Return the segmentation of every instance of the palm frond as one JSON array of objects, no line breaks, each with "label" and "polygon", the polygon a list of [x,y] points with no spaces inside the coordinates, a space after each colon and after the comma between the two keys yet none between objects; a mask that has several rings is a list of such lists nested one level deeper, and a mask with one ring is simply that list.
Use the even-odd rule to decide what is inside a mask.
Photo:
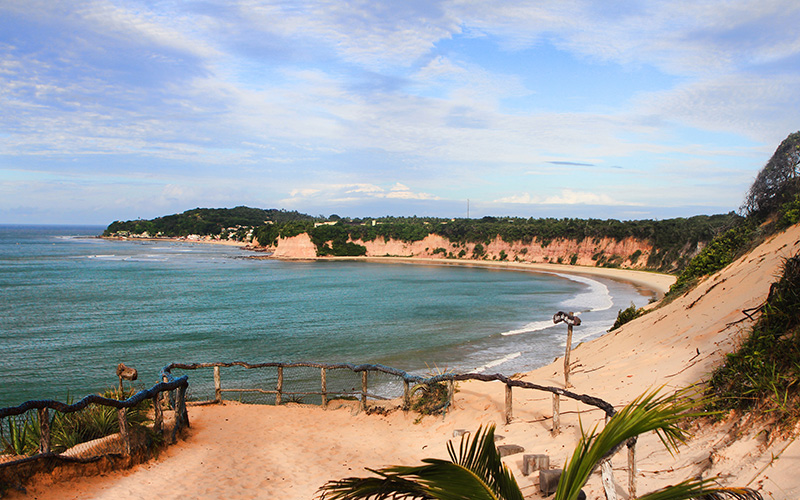
[{"label": "palm frond", "polygon": [[682,419],[692,415],[685,413],[698,404],[687,397],[687,392],[681,391],[668,395],[658,395],[659,389],[640,396],[613,416],[598,434],[596,425],[588,434],[584,433],[570,460],[564,469],[555,496],[555,500],[576,500],[581,489],[591,474],[603,459],[608,458],[626,443],[629,439],[650,431],[656,431],[664,444],[671,453],[675,451],[680,443],[684,443],[688,436],[677,424]]},{"label": "palm frond", "polygon": [[348,478],[326,483],[321,489],[321,498],[325,500],[385,499],[494,500],[523,500],[522,494],[512,474],[502,462],[494,444],[494,425],[484,430],[480,427],[471,440],[467,435],[462,436],[458,455],[451,441],[447,444],[450,460],[429,459],[423,460],[424,465],[411,467],[396,466],[370,471],[380,477],[362,478]]},{"label": "palm frond", "polygon": [[692,499],[705,500],[763,500],[761,495],[758,491],[748,488],[726,487],[719,487],[715,486],[715,478],[706,479],[696,478],[684,481],[678,484],[669,486],[643,496],[639,497],[639,500],[688,500]]}]

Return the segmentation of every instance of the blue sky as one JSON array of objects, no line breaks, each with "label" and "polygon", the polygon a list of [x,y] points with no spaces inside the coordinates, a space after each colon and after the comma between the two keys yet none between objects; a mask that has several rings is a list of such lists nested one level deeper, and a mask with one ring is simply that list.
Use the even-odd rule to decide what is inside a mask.
[{"label": "blue sky", "polygon": [[712,1],[389,1],[116,1],[0,0],[0,223],[107,223],[119,219],[150,218],[198,207],[249,206],[356,217],[387,215],[457,217],[469,216],[508,215],[528,217],[665,218],[737,210],[751,182],[783,138],[800,128],[800,5],[796,0]]}]

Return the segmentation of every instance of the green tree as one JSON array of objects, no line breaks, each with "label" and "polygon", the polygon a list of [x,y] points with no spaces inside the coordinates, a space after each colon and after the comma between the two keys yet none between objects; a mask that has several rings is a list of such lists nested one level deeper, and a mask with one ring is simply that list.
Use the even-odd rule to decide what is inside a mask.
[{"label": "green tree", "polygon": [[778,147],[771,158],[758,174],[749,190],[742,209],[747,215],[762,218],[774,212],[783,204],[791,200],[796,193],[800,192],[800,131],[789,135]]}]

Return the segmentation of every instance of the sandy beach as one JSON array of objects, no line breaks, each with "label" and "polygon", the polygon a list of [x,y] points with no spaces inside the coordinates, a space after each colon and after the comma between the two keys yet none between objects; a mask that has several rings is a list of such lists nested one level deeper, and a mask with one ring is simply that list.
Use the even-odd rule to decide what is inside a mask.
[{"label": "sandy beach", "polygon": [[[398,410],[382,415],[367,415],[353,402],[335,402],[326,410],[306,405],[256,406],[227,402],[222,406],[190,406],[191,427],[185,438],[152,461],[125,471],[58,481],[43,476],[27,486],[27,494],[10,491],[9,498],[64,499],[187,498],[255,498],[310,499],[327,480],[367,475],[365,469],[397,464],[412,465],[427,457],[446,457],[446,443],[457,429],[475,430],[481,425],[495,423],[503,444],[519,444],[528,453],[548,453],[553,467],[561,467],[577,443],[581,426],[590,428],[604,419],[601,412],[573,400],[561,399],[561,433],[552,436],[552,401],[549,393],[514,389],[513,419],[508,425],[503,421],[504,385],[473,381],[458,384],[454,405],[445,416],[423,416]],[[685,295],[600,338],[577,346],[571,354],[571,380],[575,392],[598,396],[620,408],[645,391],[662,386],[666,392],[702,382],[713,368],[736,344],[750,323],[741,311],[762,304],[784,258],[800,251],[800,227],[796,226],[778,235]],[[641,436],[637,449],[637,490],[640,494],[694,476],[719,476],[722,484],[759,488],[764,498],[800,498],[800,445],[791,438],[764,435],[759,427],[740,426],[732,419],[714,425],[708,424],[692,429],[695,437],[673,458],[654,435]],[[562,265],[518,265],[523,269],[600,275],[627,280],[663,293],[671,282],[660,275],[611,269],[570,268]],[[518,377],[543,385],[564,387],[563,360],[558,358],[553,363]],[[522,453],[504,458],[528,498],[537,498],[537,475],[522,475]],[[627,498],[627,459],[623,451],[612,460],[620,498]],[[599,474],[595,474],[585,488],[589,498],[603,498]],[[512,263],[499,263],[506,268],[519,267]]]}]

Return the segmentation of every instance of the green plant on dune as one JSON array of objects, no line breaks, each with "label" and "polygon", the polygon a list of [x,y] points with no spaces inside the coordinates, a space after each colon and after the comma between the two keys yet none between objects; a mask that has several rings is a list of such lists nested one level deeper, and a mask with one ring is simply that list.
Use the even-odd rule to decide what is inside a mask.
[{"label": "green plant on dune", "polygon": [[[414,467],[394,466],[370,471],[376,476],[362,478],[354,477],[330,481],[321,487],[319,496],[322,500],[393,499],[488,500],[518,500],[524,497],[512,474],[502,462],[494,443],[494,425],[485,429],[479,428],[474,437],[462,436],[458,454],[451,441],[447,444],[450,460],[424,459],[422,465]],[[595,428],[588,433],[582,430],[582,438],[564,469],[555,496],[559,500],[575,500],[592,472],[603,460],[610,457],[630,439],[646,432],[655,431],[671,453],[688,437],[678,424],[682,419],[694,415],[689,411],[697,405],[682,392],[664,396],[652,391],[639,397],[612,417],[600,432]],[[714,479],[691,479],[639,497],[649,500],[714,499],[761,499],[760,493],[746,488],[725,488],[717,486]]]},{"label": "green plant on dune", "polygon": [[609,330],[610,332],[619,328],[623,325],[644,314],[645,310],[642,308],[636,308],[635,304],[631,303],[631,305],[627,308],[619,311],[615,322]]}]

